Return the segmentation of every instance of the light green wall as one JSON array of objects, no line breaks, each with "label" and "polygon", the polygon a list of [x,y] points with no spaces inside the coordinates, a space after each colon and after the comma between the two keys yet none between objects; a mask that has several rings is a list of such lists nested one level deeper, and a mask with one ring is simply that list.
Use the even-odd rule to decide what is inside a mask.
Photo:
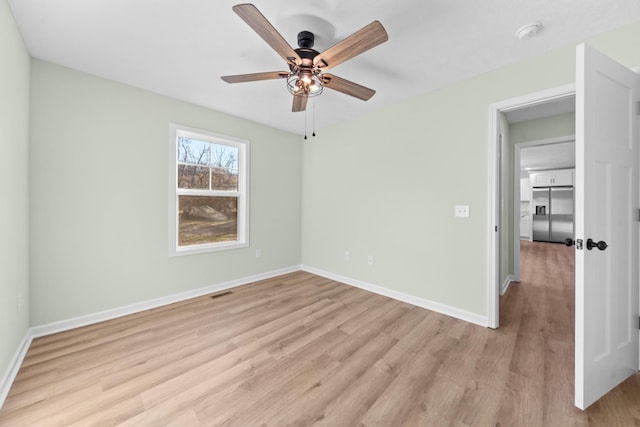
[{"label": "light green wall", "polygon": [[[299,136],[37,60],[32,61],[30,173],[31,201],[31,325],[39,325],[113,308],[300,264],[300,174],[301,141]],[[250,140],[251,160],[250,247],[228,251],[168,258],[168,180],[169,126],[172,122]],[[262,258],[255,259],[256,248],[262,248]]]},{"label": "light green wall", "polygon": [[[29,251],[28,244],[29,240],[28,156],[29,87],[30,60],[8,4],[5,0],[0,2],[0,66],[0,196],[1,200],[0,217],[0,378],[1,380],[29,326]],[[18,300],[21,296],[23,303],[18,313]]]},{"label": "light green wall", "polygon": [[[488,179],[488,104],[570,83],[575,82],[575,46],[571,45],[434,91],[323,130],[314,142],[303,147],[303,234],[302,257],[303,264],[482,315],[486,314]],[[628,66],[640,65],[640,49],[636,48],[640,35],[640,25],[636,24],[595,37],[588,43]],[[454,204],[470,204],[470,219],[453,218]],[[374,266],[368,266],[365,257],[370,254],[375,257]],[[351,261],[343,261],[344,250],[351,251]]]},{"label": "light green wall", "polygon": [[541,140],[571,135],[575,135],[575,113],[571,112],[549,117],[532,120],[511,124],[509,127],[510,137],[510,141],[512,145],[519,143]]}]

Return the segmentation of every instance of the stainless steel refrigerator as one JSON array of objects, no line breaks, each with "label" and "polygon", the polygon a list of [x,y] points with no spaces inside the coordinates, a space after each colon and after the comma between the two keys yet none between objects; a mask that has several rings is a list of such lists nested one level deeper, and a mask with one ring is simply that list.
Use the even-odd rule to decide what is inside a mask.
[{"label": "stainless steel refrigerator", "polygon": [[543,187],[532,189],[533,215],[533,241],[558,242],[563,242],[567,238],[573,238],[574,232],[574,192],[573,187]]}]

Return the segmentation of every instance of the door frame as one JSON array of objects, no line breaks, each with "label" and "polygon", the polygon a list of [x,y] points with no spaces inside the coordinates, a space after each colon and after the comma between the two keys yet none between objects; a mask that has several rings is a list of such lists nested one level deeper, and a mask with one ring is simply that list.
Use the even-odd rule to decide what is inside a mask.
[{"label": "door frame", "polygon": [[501,200],[499,176],[498,170],[500,127],[500,114],[506,112],[534,106],[551,102],[575,95],[576,87],[575,82],[537,92],[489,104],[488,169],[488,197],[487,250],[487,287],[486,298],[487,326],[491,328],[499,328],[499,300],[500,290],[499,263],[501,251],[499,235],[500,225],[499,221]]}]

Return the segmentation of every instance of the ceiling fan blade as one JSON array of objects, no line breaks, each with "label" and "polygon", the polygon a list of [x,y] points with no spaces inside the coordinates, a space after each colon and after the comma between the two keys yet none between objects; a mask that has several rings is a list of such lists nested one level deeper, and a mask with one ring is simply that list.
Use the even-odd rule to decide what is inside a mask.
[{"label": "ceiling fan blade", "polygon": [[314,58],[313,65],[325,70],[331,68],[370,49],[388,40],[388,34],[382,25],[378,20],[373,22],[321,53]]},{"label": "ceiling fan blade", "polygon": [[376,91],[358,84],[328,73],[322,75],[322,82],[323,86],[343,93],[365,101],[369,100],[376,92]]},{"label": "ceiling fan blade", "polygon": [[300,64],[301,58],[282,36],[252,3],[233,5],[233,11],[238,15],[259,35],[288,63]]},{"label": "ceiling fan blade", "polygon": [[225,82],[230,83],[237,83],[267,80],[283,78],[287,78],[289,76],[289,72],[272,72],[254,73],[238,75],[224,76],[221,77]]},{"label": "ceiling fan blade", "polygon": [[308,98],[309,97],[305,94],[301,94],[303,95],[294,95],[293,98],[292,112],[300,112],[305,111]]}]

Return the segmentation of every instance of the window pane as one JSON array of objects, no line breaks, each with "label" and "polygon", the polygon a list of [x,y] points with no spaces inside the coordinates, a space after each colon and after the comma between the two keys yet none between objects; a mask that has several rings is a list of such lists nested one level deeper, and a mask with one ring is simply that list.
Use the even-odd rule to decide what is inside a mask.
[{"label": "window pane", "polygon": [[177,182],[178,188],[187,189],[200,189],[209,190],[209,173],[210,169],[206,167],[178,164]]},{"label": "window pane", "polygon": [[237,241],[237,198],[229,197],[183,196],[179,196],[178,233],[178,246],[185,246],[210,243]]},{"label": "window pane", "polygon": [[210,161],[210,144],[207,142],[195,140],[183,137],[178,137],[178,157],[177,159],[178,163],[184,163],[200,165],[208,165]]},{"label": "window pane", "polygon": [[237,191],[238,187],[238,171],[235,169],[230,169],[219,167],[212,168],[211,181],[212,190],[216,190]]},{"label": "window pane", "polygon": [[211,144],[211,166],[221,168],[237,170],[238,168],[238,155],[239,149],[236,147],[218,144]]}]

